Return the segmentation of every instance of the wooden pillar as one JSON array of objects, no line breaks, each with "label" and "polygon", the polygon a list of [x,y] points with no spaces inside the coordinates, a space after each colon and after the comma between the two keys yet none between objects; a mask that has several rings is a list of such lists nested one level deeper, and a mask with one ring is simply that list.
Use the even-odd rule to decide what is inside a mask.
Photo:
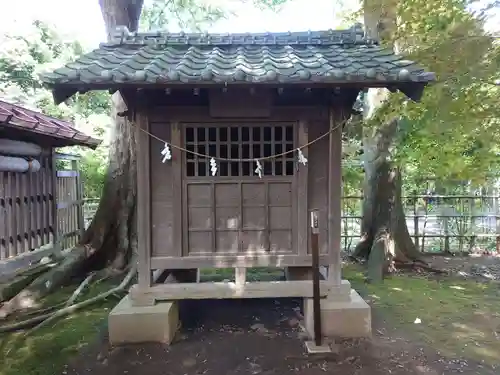
[{"label": "wooden pillar", "polygon": [[341,193],[342,189],[341,166],[341,140],[342,128],[340,125],[339,116],[336,115],[332,107],[330,107],[329,114],[330,129],[334,129],[329,133],[329,162],[328,185],[328,247],[330,262],[328,275],[328,279],[333,285],[341,285],[341,256],[340,252],[341,238]]},{"label": "wooden pillar", "polygon": [[[297,172],[297,239],[298,254],[302,256],[307,256],[309,247],[308,240],[309,225],[308,224],[309,215],[308,188],[308,167],[306,166],[299,165]],[[308,131],[309,121],[301,120],[298,125],[298,140],[295,147],[299,147],[305,145],[309,142],[308,135]],[[309,158],[308,148],[301,149],[305,158]]]},{"label": "wooden pillar", "polygon": [[75,173],[76,194],[77,206],[77,223],[78,227],[79,237],[78,241],[82,240],[85,230],[84,218],[83,203],[83,189],[80,172],[79,163],[77,159],[73,159],[71,162],[72,169]]},{"label": "wooden pillar", "polygon": [[[59,229],[58,206],[58,189],[57,166],[57,155],[53,147],[51,150],[51,154],[52,192],[51,190],[52,198],[52,218],[53,240],[54,246],[58,245],[59,241]],[[32,241],[30,212],[28,215],[28,219],[27,232],[29,232],[29,237],[28,241],[30,250],[32,250],[31,243],[32,245]],[[32,187],[28,186],[28,193],[30,201],[31,202],[31,188]],[[30,207],[31,203],[28,203],[28,207]]]},{"label": "wooden pillar", "polygon": [[143,109],[139,109],[135,114],[136,130],[137,177],[137,220],[138,242],[138,283],[139,289],[146,289],[150,287],[152,283],[151,258],[151,192],[150,169],[150,136],[145,132],[149,132],[149,121],[145,113],[143,113]]}]

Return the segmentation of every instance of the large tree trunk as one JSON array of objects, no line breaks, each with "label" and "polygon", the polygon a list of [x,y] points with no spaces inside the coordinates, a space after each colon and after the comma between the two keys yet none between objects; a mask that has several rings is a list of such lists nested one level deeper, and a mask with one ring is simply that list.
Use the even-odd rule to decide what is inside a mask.
[{"label": "large tree trunk", "polygon": [[89,259],[88,266],[93,269],[107,266],[111,269],[119,271],[124,269],[136,248],[137,241],[136,236],[135,206],[136,202],[136,164],[134,127],[128,122],[127,117],[119,117],[117,113],[123,112],[126,108],[119,92],[112,95],[112,113],[114,124],[109,156],[109,164],[103,191],[98,209],[88,229],[85,233],[81,242],[95,251]]},{"label": "large tree trunk", "polygon": [[[136,199],[136,165],[135,142],[135,128],[129,123],[128,117],[118,116],[128,109],[120,93],[116,92],[112,96],[111,114],[114,125],[109,152],[109,164],[103,191],[98,209],[88,229],[84,235],[81,242],[90,248],[94,250],[87,265],[91,268],[100,268],[107,266],[112,270],[121,271],[126,267],[136,249],[137,242],[135,213]],[[143,0],[100,0],[99,2],[107,34],[108,41],[118,26],[124,26],[133,32],[137,31]]]},{"label": "large tree trunk", "polygon": [[412,264],[416,262],[421,263],[421,255],[412,240],[407,227],[402,199],[401,173],[399,169],[392,164],[389,158],[387,148],[397,128],[397,120],[380,127],[375,136],[364,139],[364,157],[365,179],[363,191],[363,216],[361,225],[362,237],[354,252],[353,257],[364,260],[368,262],[368,276],[371,281],[379,281],[383,279],[384,275],[394,270],[398,264]]},{"label": "large tree trunk", "polygon": [[[391,147],[395,140],[398,128],[398,120],[397,116],[383,123],[373,124],[374,116],[384,103],[389,95],[388,89],[381,89],[369,89],[364,96],[364,106],[363,115],[365,122],[363,129],[363,160],[365,172],[362,228],[362,239],[355,249],[353,257],[357,259],[363,259],[368,261],[368,275],[370,281],[381,281],[384,275],[394,270],[397,263],[421,262],[420,255],[411,238],[407,227],[401,193],[401,172],[391,161]],[[382,41],[391,41],[396,32],[396,18],[397,0],[364,0],[364,17],[366,34],[370,38]],[[397,54],[397,45],[393,45]]]},{"label": "large tree trunk", "polygon": [[[109,156],[109,165],[100,204],[92,223],[82,239],[81,245],[72,250],[68,256],[57,266],[39,277],[0,308],[0,317],[5,317],[21,309],[36,307],[41,298],[53,291],[73,277],[92,269],[97,269],[105,267],[112,271],[120,271],[124,270],[131,258],[136,246],[135,214],[136,196],[136,165],[134,127],[128,123],[127,117],[119,117],[118,113],[123,112],[127,107],[118,91],[112,97],[112,115],[114,126]],[[143,0],[100,0],[100,5],[107,33],[109,39],[117,26],[125,26],[132,31],[136,31],[143,3]]]}]

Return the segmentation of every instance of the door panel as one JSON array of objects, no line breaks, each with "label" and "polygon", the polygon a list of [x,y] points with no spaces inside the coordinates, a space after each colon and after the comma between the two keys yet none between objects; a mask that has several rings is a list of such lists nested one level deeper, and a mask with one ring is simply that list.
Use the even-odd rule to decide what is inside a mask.
[{"label": "door panel", "polygon": [[[295,203],[291,198],[292,182],[279,181],[251,182],[213,182],[207,183],[187,182],[185,206],[184,211],[187,215],[187,254],[214,253],[220,254],[229,253],[288,253],[292,253],[295,248],[292,235]],[[200,194],[204,197],[195,197],[191,194]]]}]

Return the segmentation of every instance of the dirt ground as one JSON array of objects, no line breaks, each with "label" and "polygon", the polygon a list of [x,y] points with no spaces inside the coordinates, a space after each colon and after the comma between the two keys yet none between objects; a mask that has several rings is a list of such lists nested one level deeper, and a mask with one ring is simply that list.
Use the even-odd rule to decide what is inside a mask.
[{"label": "dirt ground", "polygon": [[472,254],[467,257],[439,256],[432,256],[427,259],[432,266],[436,268],[448,270],[453,275],[463,278],[468,279],[472,278],[478,281],[493,281],[500,282],[500,254],[488,255],[476,254]]},{"label": "dirt ground", "polygon": [[139,375],[227,375],[260,374],[264,375],[295,373],[306,375],[326,374],[357,375],[383,375],[392,374],[419,375],[466,374],[489,375],[498,374],[500,370],[459,358],[444,358],[433,350],[402,335],[391,327],[375,309],[373,327],[374,337],[370,340],[344,340],[334,344],[334,353],[326,355],[308,355],[305,351],[303,339],[297,317],[300,312],[300,300],[293,299],[262,300],[186,301],[181,307],[183,328],[172,346],[153,344],[110,348],[104,337],[88,348],[65,369],[63,375],[112,375],[116,374]]}]

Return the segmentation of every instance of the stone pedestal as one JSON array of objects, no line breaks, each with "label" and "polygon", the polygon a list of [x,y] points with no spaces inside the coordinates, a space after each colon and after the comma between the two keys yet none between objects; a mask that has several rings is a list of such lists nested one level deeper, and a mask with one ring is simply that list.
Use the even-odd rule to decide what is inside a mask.
[{"label": "stone pedestal", "polygon": [[116,345],[134,343],[157,342],[168,344],[172,342],[179,325],[179,315],[177,302],[164,302],[158,303],[153,306],[132,306],[129,296],[127,294],[110,313],[108,319],[109,340],[111,345]]},{"label": "stone pedestal", "polygon": [[[371,337],[371,311],[370,307],[355,290],[350,288],[350,283],[343,279],[341,286],[333,290],[329,296],[321,301],[321,316],[323,336],[332,338],[339,337],[349,338],[362,337]],[[313,301],[312,298],[304,298],[304,324],[307,332],[312,338],[314,335]]]}]

